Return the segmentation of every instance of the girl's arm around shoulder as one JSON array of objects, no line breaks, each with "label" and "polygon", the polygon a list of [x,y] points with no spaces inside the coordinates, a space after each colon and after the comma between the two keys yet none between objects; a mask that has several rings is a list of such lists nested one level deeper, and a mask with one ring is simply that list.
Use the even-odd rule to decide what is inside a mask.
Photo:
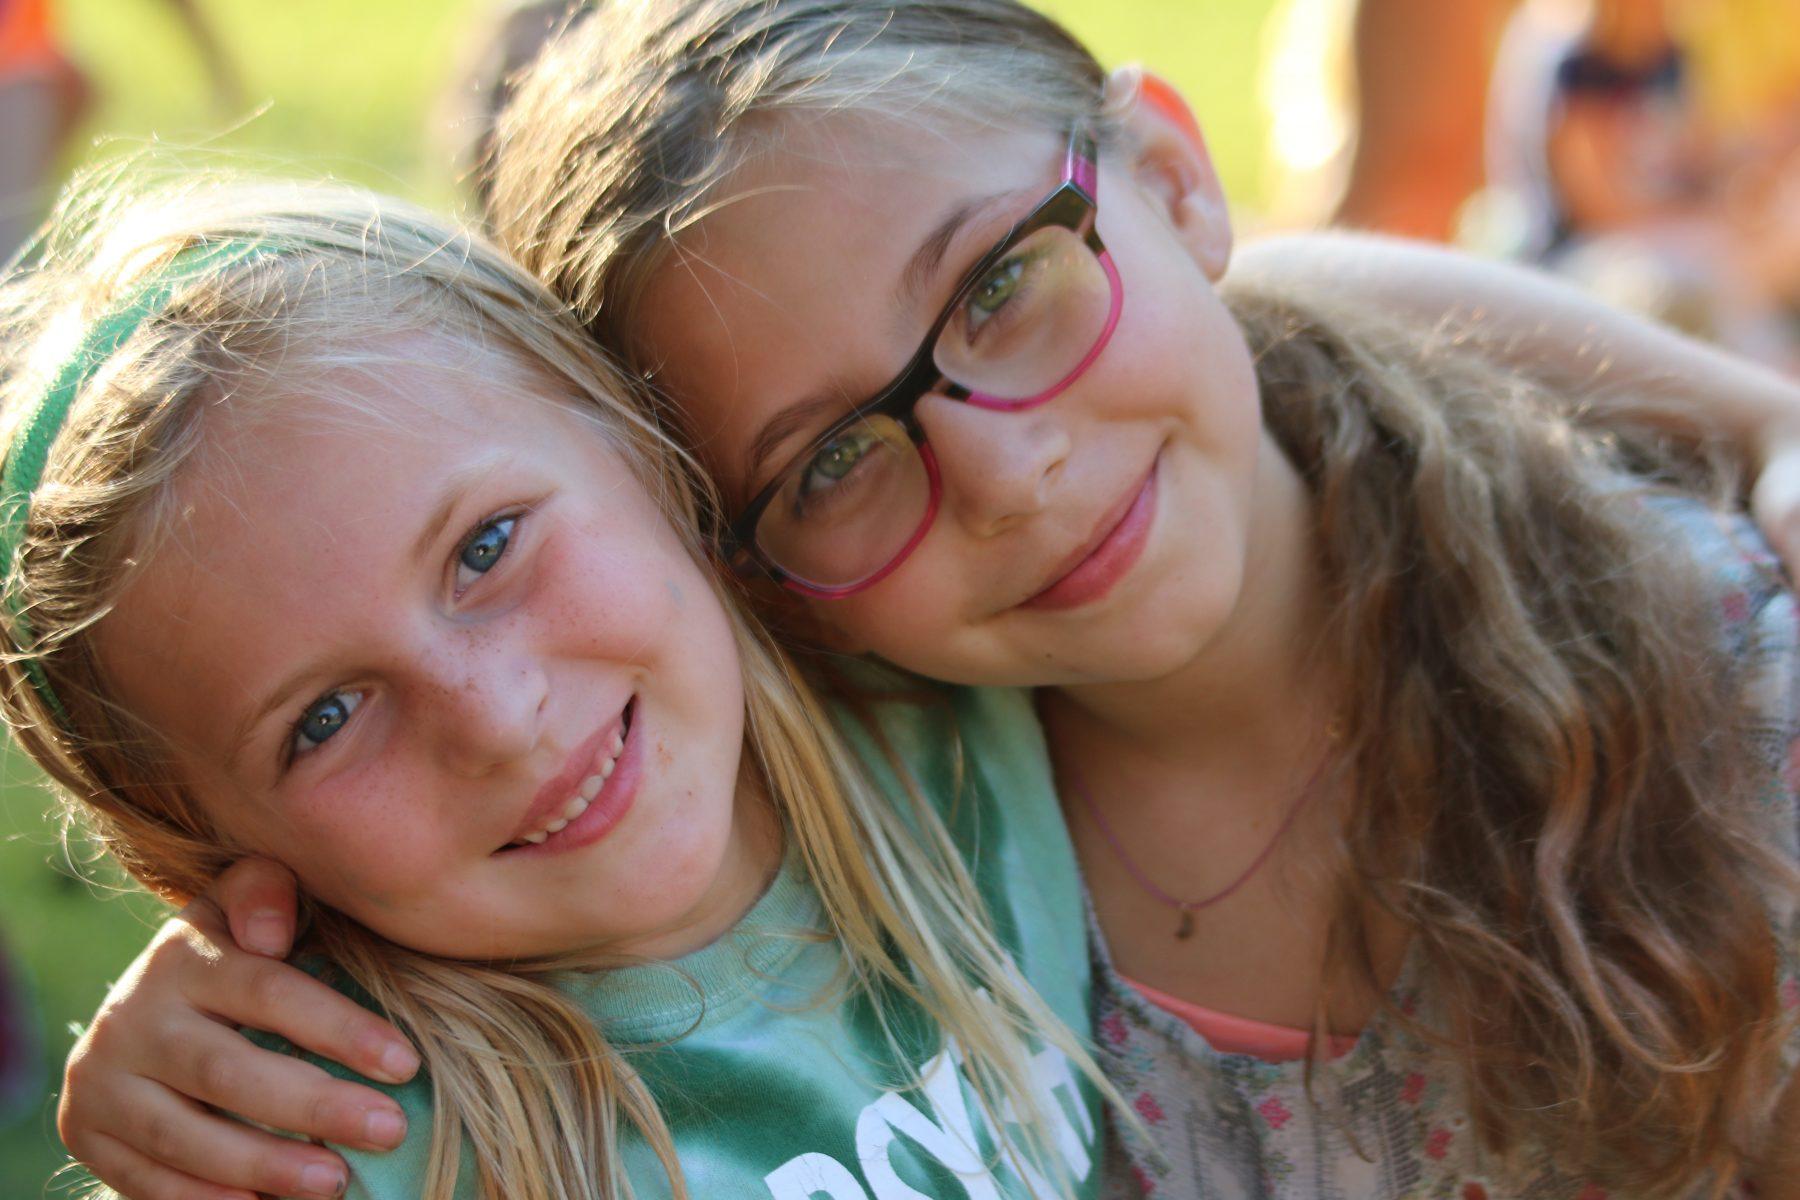
[{"label": "girl's arm around shoulder", "polygon": [[836,668],[836,698],[831,705],[837,724],[875,782],[892,797],[914,792],[946,820],[962,812],[971,782],[978,779],[1004,780],[1001,796],[1046,798],[1054,812],[1054,796],[1042,736],[1030,690],[959,685],[928,680],[870,660],[853,660]]},{"label": "girl's arm around shoulder", "polygon": [[[58,1130],[73,1156],[103,1183],[134,1200],[247,1200],[255,1193],[324,1198],[342,1192],[346,1164],[329,1150],[293,1137],[376,1151],[400,1142],[407,1120],[393,1099],[357,1082],[350,1071],[327,1072],[309,1061],[261,1048],[238,1031],[245,1027],[267,1030],[315,1054],[351,1064],[364,1076],[404,1081],[417,1069],[418,1057],[393,1028],[342,994],[280,960],[293,934],[294,892],[291,874],[267,860],[246,860],[223,874],[210,892],[168,922],[113,989],[69,1057],[58,1116]],[[264,1130],[292,1131],[282,1138]]]},{"label": "girl's arm around shoulder", "polygon": [[[391,1152],[333,1143],[328,1146],[340,1155],[349,1169],[345,1200],[418,1200],[425,1192],[433,1133],[432,1085],[423,1071],[404,1084],[375,1085],[400,1107],[406,1118],[405,1137]],[[369,1081],[336,1063],[307,1053],[303,1059],[339,1079],[365,1084]],[[465,1154],[455,1193],[457,1200],[474,1196],[475,1167]]]},{"label": "girl's arm around shoulder", "polygon": [[1228,281],[1279,288],[1339,289],[1442,332],[1448,344],[1473,345],[1536,380],[1552,395],[1564,396],[1594,424],[1651,428],[1691,441],[1719,440],[1733,447],[1755,482],[1750,501],[1759,524],[1790,568],[1800,565],[1800,382],[1614,308],[1542,273],[1423,243],[1348,233],[1282,235],[1248,243],[1238,249]]}]

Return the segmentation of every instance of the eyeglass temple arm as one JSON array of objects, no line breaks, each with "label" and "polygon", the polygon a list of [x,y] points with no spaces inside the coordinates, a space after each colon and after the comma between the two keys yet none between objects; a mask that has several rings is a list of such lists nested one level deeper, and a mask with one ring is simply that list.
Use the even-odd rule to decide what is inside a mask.
[{"label": "eyeglass temple arm", "polygon": [[1062,178],[1082,188],[1091,199],[1097,196],[1097,177],[1096,148],[1092,136],[1079,125],[1071,134],[1066,154]]}]

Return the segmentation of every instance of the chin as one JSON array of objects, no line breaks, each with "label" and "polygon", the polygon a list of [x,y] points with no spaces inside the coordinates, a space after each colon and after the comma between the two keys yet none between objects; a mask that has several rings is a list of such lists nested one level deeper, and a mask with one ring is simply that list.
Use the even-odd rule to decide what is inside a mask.
[{"label": "chin", "polygon": [[1221,607],[1170,615],[1166,613],[1158,618],[1153,631],[1141,631],[1122,639],[1102,661],[1111,665],[1111,681],[1123,683],[1148,683],[1166,678],[1195,663],[1215,647],[1229,620],[1229,609]]}]

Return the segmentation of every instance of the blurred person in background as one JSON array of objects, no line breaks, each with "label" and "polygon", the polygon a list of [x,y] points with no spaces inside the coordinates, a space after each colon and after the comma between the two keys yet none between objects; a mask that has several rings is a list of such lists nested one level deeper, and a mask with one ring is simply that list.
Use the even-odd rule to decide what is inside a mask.
[{"label": "blurred person in background", "polygon": [[36,1020],[15,966],[0,943],[0,1129],[36,1111],[45,1086],[43,1053]]},{"label": "blurred person in background", "polygon": [[1490,68],[1514,0],[1281,0],[1269,20],[1261,96],[1269,124],[1266,189],[1271,221],[1280,226],[1333,225],[1435,241],[1451,241],[1460,209],[1483,182],[1483,136]]},{"label": "blurred person in background", "polygon": [[0,0],[0,260],[6,259],[21,244],[36,215],[57,150],[85,111],[89,94],[84,76],[63,54],[54,35],[49,0]]},{"label": "blurred person in background", "polygon": [[[57,30],[53,0],[0,0],[0,262],[7,261],[26,240],[56,182],[54,176],[59,154],[92,105],[92,87],[84,71],[65,53]],[[217,107],[222,114],[242,108],[245,92],[234,66],[207,17],[193,0],[163,0],[198,52]]]},{"label": "blurred person in background", "polygon": [[430,139],[444,148],[443,158],[455,164],[458,177],[485,207],[488,190],[488,170],[495,120],[511,95],[514,77],[530,64],[553,36],[592,10],[580,0],[489,0],[472,21],[444,92],[431,115]]},{"label": "blurred person in background", "polygon": [[1532,3],[1516,17],[1495,73],[1490,200],[1484,242],[1548,265],[1616,304],[1642,311],[1762,361],[1800,370],[1800,32],[1800,0],[1592,0],[1574,7]]},{"label": "blurred person in background", "polygon": [[1270,116],[1269,215],[1277,227],[1328,224],[1437,241],[1456,240],[1544,263],[1599,292],[1608,301],[1647,313],[1768,363],[1800,368],[1800,0],[1284,0],[1271,20],[1262,100]]},{"label": "blurred person in background", "polygon": [[[11,257],[30,229],[58,147],[86,106],[86,86],[80,74],[62,54],[53,36],[48,0],[0,0],[0,263]],[[43,1085],[39,1030],[27,1003],[19,970],[0,940],[0,1127],[5,1127],[34,1109]]]}]

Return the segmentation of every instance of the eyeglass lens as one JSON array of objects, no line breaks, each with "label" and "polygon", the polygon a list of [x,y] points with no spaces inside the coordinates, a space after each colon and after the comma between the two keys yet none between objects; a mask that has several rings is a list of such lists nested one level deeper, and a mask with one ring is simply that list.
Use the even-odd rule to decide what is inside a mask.
[{"label": "eyeglass lens", "polygon": [[[936,340],[932,357],[943,375],[984,400],[1028,402],[1064,382],[1099,341],[1112,308],[1111,283],[1099,260],[1077,232],[1058,226],[1044,226],[1018,241],[966,291]],[[850,587],[877,574],[904,550],[930,509],[932,484],[926,463],[898,419],[877,413],[863,419],[789,469],[756,526],[757,543],[765,555],[800,583],[825,588]]]}]

